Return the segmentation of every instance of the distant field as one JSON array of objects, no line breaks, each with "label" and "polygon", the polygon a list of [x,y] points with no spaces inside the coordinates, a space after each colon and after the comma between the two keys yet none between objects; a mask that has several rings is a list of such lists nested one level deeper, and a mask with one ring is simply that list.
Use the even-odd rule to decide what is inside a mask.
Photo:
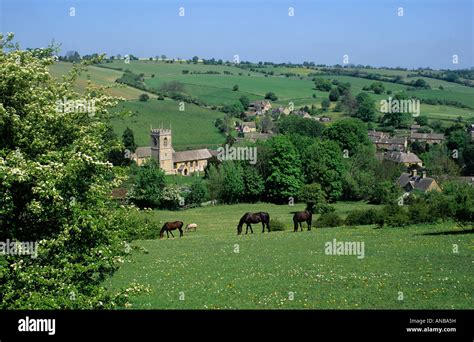
[{"label": "distant field", "polygon": [[[185,84],[185,93],[195,96],[212,105],[218,105],[237,101],[240,96],[245,95],[252,100],[263,99],[266,93],[272,91],[279,97],[279,101],[286,104],[293,99],[306,99],[310,100],[314,91],[314,84],[309,80],[304,80],[282,77],[265,77],[260,73],[253,73],[234,67],[195,64],[172,64],[160,62],[131,61],[130,65],[119,62],[104,64],[103,67],[116,67],[130,70],[135,73],[144,73],[146,85],[157,90],[164,82],[179,81]],[[206,72],[207,71],[217,71],[222,73],[217,75],[199,74],[182,74],[182,70]],[[234,85],[239,85],[239,91],[231,91]],[[233,73],[233,75],[222,74],[224,70]],[[151,77],[152,73],[156,76]]]},{"label": "distant field", "polygon": [[214,126],[213,121],[218,118],[223,117],[223,113],[206,109],[190,104],[186,104],[185,111],[179,111],[177,102],[170,100],[161,101],[154,99],[147,102],[135,101],[129,101],[119,104],[116,110],[121,111],[123,110],[130,111],[136,115],[122,119],[114,119],[112,123],[114,130],[120,137],[127,126],[134,131],[136,143],[140,146],[150,146],[150,127],[152,126],[156,128],[163,124],[166,127],[172,126],[173,132],[173,147],[177,150],[192,149],[208,147],[212,147],[224,143],[224,138]]},{"label": "distant field", "polygon": [[[86,72],[80,75],[76,83],[76,91],[82,93],[85,89],[89,79],[93,85],[104,86],[109,86],[113,85],[118,86],[115,82],[117,78],[121,77],[123,73],[115,70],[102,68],[94,66],[89,66]],[[111,88],[106,90],[107,94],[114,96],[122,97],[128,100],[131,99],[138,99],[140,94],[145,92],[128,86],[121,86],[118,88]],[[64,74],[65,76],[72,68],[72,64],[64,62],[57,62],[50,66],[50,71],[52,76],[60,80]],[[149,93],[152,98],[157,96]]]},{"label": "distant field", "polygon": [[[304,80],[297,77],[271,76],[266,77],[261,73],[249,72],[234,66],[193,64],[183,63],[170,63],[151,61],[131,61],[129,65],[121,61],[114,61],[110,63],[106,63],[99,67],[89,67],[89,72],[78,81],[78,88],[84,87],[88,76],[94,84],[113,84],[116,78],[120,77],[124,70],[128,69],[138,74],[143,73],[146,85],[151,89],[157,90],[164,82],[179,81],[184,83],[184,93],[198,98],[210,105],[222,105],[236,102],[241,96],[245,95],[252,101],[264,98],[265,94],[270,91],[278,95],[278,100],[273,103],[273,108],[280,106],[287,107],[291,101],[296,108],[315,105],[319,108],[321,101],[328,97],[328,92],[314,90],[314,83],[306,76],[315,69],[266,66],[265,71],[273,71],[277,74],[285,72],[291,72],[304,76]],[[392,91],[392,94],[377,95],[372,92],[367,92],[375,101],[378,109],[380,100],[385,99],[405,90],[409,95],[427,99],[445,99],[459,102],[474,108],[474,89],[454,83],[423,77],[432,86],[431,90],[417,90],[407,91],[408,87],[404,85],[387,82],[383,82],[386,89]],[[422,105],[422,115],[427,115],[432,121],[437,119],[453,121],[460,116],[466,119],[474,116],[473,110],[447,106]],[[372,84],[374,80],[348,76],[331,75],[322,77],[350,83],[354,96],[363,91],[363,87]],[[109,93],[131,99],[136,99],[143,91],[128,87],[120,89],[110,89]],[[405,76],[414,71],[405,71],[382,69],[368,69],[367,71],[383,75],[400,75]],[[65,63],[56,63],[52,68],[52,74],[59,75],[66,73],[71,64]],[[221,73],[216,75],[204,74],[182,74],[183,69],[195,72],[217,71]],[[148,144],[148,137],[144,137],[142,132],[137,141]],[[238,91],[232,91],[233,85],[238,85]],[[341,116],[326,113],[336,119]],[[180,127],[182,121],[178,121],[176,127]],[[440,90],[438,86],[443,86],[445,90]],[[122,71],[109,68],[120,68]],[[209,141],[216,141],[212,137]],[[149,120],[148,116],[143,120]],[[155,94],[150,97],[156,98]]]},{"label": "distant field", "polygon": [[[186,224],[193,222],[198,224],[197,232],[185,233],[184,238],[134,241],[133,245],[142,249],[132,255],[105,285],[112,290],[127,287],[133,280],[149,287],[150,293],[131,297],[131,308],[140,309],[278,309],[312,308],[317,309],[452,309],[471,308],[473,304],[472,289],[474,278],[472,274],[472,234],[434,235],[429,234],[455,231],[453,224],[422,225],[399,228],[375,229],[371,226],[352,228],[322,228],[293,233],[291,219],[293,211],[303,209],[302,205],[289,206],[258,203],[254,204],[222,205],[178,211],[154,211],[147,216],[159,229],[164,221],[180,219]],[[241,215],[248,211],[268,211],[271,217],[284,222],[287,231],[261,234],[261,225],[254,225],[254,235],[236,236],[236,225]],[[325,254],[325,243],[334,240],[345,242],[364,242],[365,258],[359,259],[355,256],[337,256]],[[337,214],[345,216],[348,210],[368,208],[367,204],[342,202],[335,205]],[[453,253],[453,244],[459,245],[459,254]],[[401,291],[404,300],[398,300]]]}]

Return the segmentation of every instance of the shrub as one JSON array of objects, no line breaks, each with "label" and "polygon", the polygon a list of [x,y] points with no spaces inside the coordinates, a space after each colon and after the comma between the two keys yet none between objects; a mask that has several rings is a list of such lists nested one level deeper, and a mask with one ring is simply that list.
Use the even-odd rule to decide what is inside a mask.
[{"label": "shrub", "polygon": [[399,227],[406,226],[410,224],[410,219],[409,214],[407,208],[403,206],[399,206],[398,204],[392,204],[390,205],[386,205],[382,210],[382,216],[380,222],[381,226],[385,225],[393,227]]},{"label": "shrub", "polygon": [[345,224],[349,226],[366,225],[376,224],[380,222],[381,218],[381,215],[379,211],[375,209],[371,209],[367,210],[356,210],[349,212],[348,216],[346,217]]},{"label": "shrub", "polygon": [[139,96],[139,100],[143,102],[145,102],[149,100],[149,95],[145,93],[143,93]]},{"label": "shrub", "polygon": [[270,222],[270,230],[273,231],[282,231],[286,230],[285,224],[282,222],[276,219],[271,219]]},{"label": "shrub", "polygon": [[205,202],[207,200],[208,196],[208,192],[207,187],[202,180],[198,180],[200,181],[197,181],[191,185],[189,194],[186,197],[186,204],[188,205],[192,205],[201,206],[201,203]]},{"label": "shrub", "polygon": [[344,223],[343,219],[337,214],[333,211],[331,212],[326,212],[322,214],[316,222],[315,226],[318,227],[335,227],[342,226]]}]

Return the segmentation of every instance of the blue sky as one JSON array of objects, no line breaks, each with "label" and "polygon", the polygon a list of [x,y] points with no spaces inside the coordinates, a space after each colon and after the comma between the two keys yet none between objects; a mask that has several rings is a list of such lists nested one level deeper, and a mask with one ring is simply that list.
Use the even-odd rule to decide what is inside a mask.
[{"label": "blue sky", "polygon": [[[101,52],[109,54],[133,54],[140,57],[146,57],[164,54],[170,57],[190,58],[195,55],[205,58],[213,57],[231,61],[236,53],[242,60],[284,62],[312,61],[318,64],[342,64],[343,55],[348,54],[350,63],[378,66],[406,67],[459,68],[474,67],[474,51],[474,0],[291,0],[242,0],[238,1],[198,0],[187,1],[164,0],[0,0],[0,32],[15,32],[16,38],[24,48],[48,46],[52,39],[61,44],[62,53],[71,50],[77,50],[82,54]],[[455,54],[459,56],[459,65],[452,64],[452,58]],[[397,16],[398,7],[403,7],[404,17]],[[178,15],[180,6],[185,8],[184,18]],[[294,7],[294,16],[288,16],[288,7]],[[75,17],[69,16],[71,7],[75,7]]]}]

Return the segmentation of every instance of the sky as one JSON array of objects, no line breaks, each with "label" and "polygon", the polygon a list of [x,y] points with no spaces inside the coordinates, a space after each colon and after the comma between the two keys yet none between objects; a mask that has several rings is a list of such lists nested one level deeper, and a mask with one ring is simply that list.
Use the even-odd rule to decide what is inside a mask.
[{"label": "sky", "polygon": [[[195,57],[231,60],[237,55],[241,61],[261,61],[301,63],[307,61],[328,65],[343,64],[344,54],[350,63],[364,65],[415,68],[454,69],[474,67],[474,0],[252,0],[41,0],[0,0],[0,33],[13,32],[21,47],[46,47],[53,40],[61,45],[61,54],[74,49],[82,55],[98,52],[110,55],[131,54],[140,57],[152,57],[164,54],[174,58],[190,58]],[[453,63],[453,55],[457,56],[457,64]]]}]

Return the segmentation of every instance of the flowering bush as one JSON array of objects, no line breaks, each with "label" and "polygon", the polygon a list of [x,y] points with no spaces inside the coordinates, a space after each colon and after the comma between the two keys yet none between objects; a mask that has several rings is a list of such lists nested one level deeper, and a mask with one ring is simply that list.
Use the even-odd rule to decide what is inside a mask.
[{"label": "flowering bush", "polygon": [[[126,254],[120,231],[122,227],[114,217],[114,211],[110,211],[108,195],[122,180],[115,176],[112,164],[107,161],[110,145],[104,143],[109,115],[107,108],[116,105],[118,100],[105,95],[102,90],[88,86],[84,94],[73,92],[73,83],[80,71],[78,66],[74,67],[69,77],[60,82],[52,80],[47,67],[53,63],[52,48],[23,51],[13,42],[13,34],[0,35],[0,241],[34,241],[38,243],[36,258],[29,255],[0,255],[0,308],[45,309],[74,308],[108,308],[126,302],[121,293],[111,294],[99,284],[120,265],[122,255]],[[60,111],[57,107],[57,102],[64,98],[94,102],[94,113],[86,113],[82,110]]]}]

